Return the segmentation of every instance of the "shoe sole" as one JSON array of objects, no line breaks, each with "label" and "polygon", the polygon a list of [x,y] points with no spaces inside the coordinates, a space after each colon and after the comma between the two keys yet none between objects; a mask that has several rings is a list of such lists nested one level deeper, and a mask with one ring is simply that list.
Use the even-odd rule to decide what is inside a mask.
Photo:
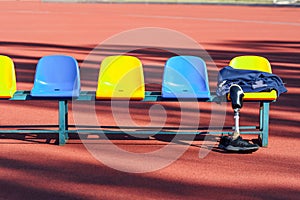
[{"label": "shoe sole", "polygon": [[229,145],[225,147],[223,146],[225,148],[222,148],[228,151],[236,152],[251,151],[256,151],[260,148],[258,147],[235,147],[231,145]]}]

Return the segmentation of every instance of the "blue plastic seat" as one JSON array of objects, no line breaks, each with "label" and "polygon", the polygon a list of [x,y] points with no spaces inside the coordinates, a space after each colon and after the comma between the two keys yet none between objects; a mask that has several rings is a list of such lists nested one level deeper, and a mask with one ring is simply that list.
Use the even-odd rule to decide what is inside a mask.
[{"label": "blue plastic seat", "polygon": [[36,70],[35,76],[34,85],[31,91],[31,95],[35,97],[78,97],[80,92],[80,77],[78,63],[73,57],[64,55],[48,55],[50,56],[45,56],[40,59],[37,65]]},{"label": "blue plastic seat", "polygon": [[194,56],[174,56],[167,60],[164,71],[162,85],[162,98],[197,98],[210,99],[210,91],[208,83],[208,76],[207,71],[206,64],[202,58]]}]

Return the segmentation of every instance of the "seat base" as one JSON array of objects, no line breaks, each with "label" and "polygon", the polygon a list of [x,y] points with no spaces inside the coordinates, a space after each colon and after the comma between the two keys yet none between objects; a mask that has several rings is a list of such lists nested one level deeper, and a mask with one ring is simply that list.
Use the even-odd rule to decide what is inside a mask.
[{"label": "seat base", "polygon": [[13,97],[14,94],[16,90],[12,91],[14,90],[9,90],[11,91],[1,91],[0,94],[0,98],[9,98]]},{"label": "seat base", "polygon": [[[277,99],[277,94],[276,90],[272,90],[271,92],[262,92],[248,93],[244,93],[244,97],[243,100],[246,101],[273,101]],[[231,100],[230,95],[229,93],[227,96],[228,101],[229,100]]]},{"label": "seat base", "polygon": [[209,91],[205,92],[192,93],[177,92],[175,93],[165,90],[163,94],[162,92],[162,98],[198,98],[209,99],[210,97],[210,93]]},{"label": "seat base", "polygon": [[79,93],[81,92],[77,91],[44,91],[42,92],[34,91],[35,90],[31,91],[31,96],[36,97],[68,97],[70,98],[75,97],[79,97]]}]

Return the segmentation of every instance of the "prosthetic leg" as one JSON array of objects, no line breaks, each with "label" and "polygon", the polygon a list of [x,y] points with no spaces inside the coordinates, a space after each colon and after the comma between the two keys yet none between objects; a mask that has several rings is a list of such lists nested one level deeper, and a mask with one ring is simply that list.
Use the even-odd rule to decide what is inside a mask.
[{"label": "prosthetic leg", "polygon": [[232,85],[230,88],[230,95],[232,107],[234,111],[235,131],[234,129],[233,136],[232,134],[233,139],[237,139],[240,135],[239,124],[239,112],[243,105],[243,101],[244,93],[242,89],[239,85]]},{"label": "prosthetic leg", "polygon": [[233,134],[230,136],[223,136],[220,141],[219,147],[227,151],[238,152],[252,152],[258,150],[259,146],[256,144],[249,143],[248,141],[242,139],[240,135],[239,124],[239,112],[243,105],[243,101],[244,93],[242,89],[239,85],[232,85],[230,88],[230,95],[232,107],[234,111],[234,116],[235,126]]}]

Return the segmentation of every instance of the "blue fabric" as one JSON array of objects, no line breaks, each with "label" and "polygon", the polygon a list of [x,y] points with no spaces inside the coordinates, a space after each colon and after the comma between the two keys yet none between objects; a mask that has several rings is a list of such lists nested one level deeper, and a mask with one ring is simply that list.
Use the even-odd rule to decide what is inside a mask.
[{"label": "blue fabric", "polygon": [[274,74],[259,71],[251,70],[247,70],[235,69],[230,66],[227,66],[219,71],[218,78],[218,86],[216,92],[217,96],[222,96],[227,94],[231,85],[234,84],[241,86],[244,92],[260,92],[267,91],[276,90],[278,97],[282,93],[287,92],[287,91],[281,78]]}]

